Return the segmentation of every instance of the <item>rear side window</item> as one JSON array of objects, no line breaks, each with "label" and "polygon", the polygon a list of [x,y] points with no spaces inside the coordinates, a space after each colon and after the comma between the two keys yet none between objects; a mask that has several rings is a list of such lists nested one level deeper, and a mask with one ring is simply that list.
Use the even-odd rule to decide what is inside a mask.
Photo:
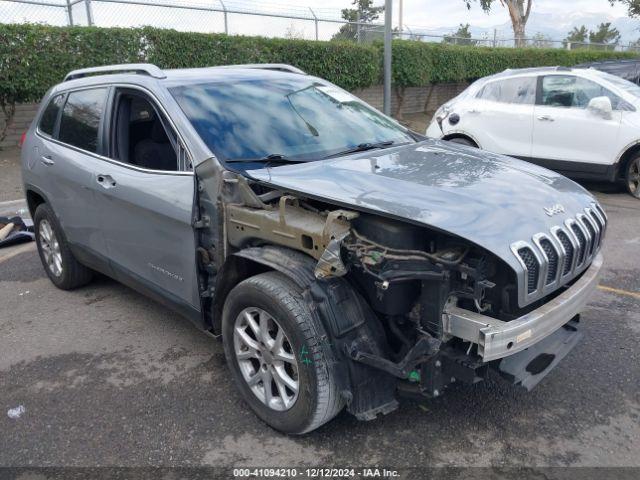
[{"label": "rear side window", "polygon": [[71,92],[68,96],[67,101],[63,109],[60,125],[59,140],[63,142],[94,153],[97,153],[99,129],[101,119],[104,109],[107,92],[107,88],[100,88]]},{"label": "rear side window", "polygon": [[590,101],[594,98],[604,96],[610,97],[613,109],[617,109],[622,99],[604,87],[590,80],[580,77],[566,75],[553,75],[543,77],[542,84],[542,105],[554,107],[560,107],[586,109]]},{"label": "rear side window", "polygon": [[533,77],[515,78],[492,82],[488,84],[482,89],[478,95],[479,99],[487,100],[501,103],[533,105],[535,103],[536,89],[536,79]]},{"label": "rear side window", "polygon": [[63,95],[58,95],[51,99],[51,100],[44,111],[40,120],[39,126],[39,130],[43,133],[49,135],[53,135],[53,133],[60,109],[62,107]]}]

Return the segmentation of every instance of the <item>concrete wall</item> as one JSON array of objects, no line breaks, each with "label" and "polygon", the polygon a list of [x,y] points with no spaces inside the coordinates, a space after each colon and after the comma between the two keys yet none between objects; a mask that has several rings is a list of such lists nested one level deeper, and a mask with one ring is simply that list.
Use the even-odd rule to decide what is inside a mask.
[{"label": "concrete wall", "polygon": [[[403,114],[425,113],[431,114],[444,103],[462,92],[469,85],[465,83],[454,84],[441,84],[424,87],[410,87],[405,89],[401,112],[398,112],[399,92],[396,88],[392,88],[392,115],[401,118]],[[37,110],[37,104],[21,104],[16,107],[16,114],[8,130],[7,135],[0,147],[12,147],[18,145],[20,137],[28,128]],[[383,110],[383,87],[379,85],[352,92],[357,96],[376,108]],[[0,114],[0,128],[4,128],[4,120]]]},{"label": "concrete wall", "polygon": [[[444,84],[432,85],[425,87],[407,87],[404,92],[404,99],[402,103],[402,110],[398,113],[398,106],[400,99],[400,90],[396,88],[392,88],[392,94],[391,111],[393,116],[400,117],[404,114],[426,113],[430,114],[436,111],[440,106],[456,96],[468,87],[469,83],[453,83],[451,84]],[[383,86],[379,85],[352,92],[364,101],[381,110],[383,107]]]}]

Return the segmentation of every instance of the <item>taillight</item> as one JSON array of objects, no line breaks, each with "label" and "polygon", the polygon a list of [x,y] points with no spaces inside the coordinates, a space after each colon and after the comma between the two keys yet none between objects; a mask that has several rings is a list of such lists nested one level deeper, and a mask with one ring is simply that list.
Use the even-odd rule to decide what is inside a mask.
[{"label": "taillight", "polygon": [[26,132],[24,132],[21,136],[19,142],[19,147],[21,148],[23,145],[26,139]]}]

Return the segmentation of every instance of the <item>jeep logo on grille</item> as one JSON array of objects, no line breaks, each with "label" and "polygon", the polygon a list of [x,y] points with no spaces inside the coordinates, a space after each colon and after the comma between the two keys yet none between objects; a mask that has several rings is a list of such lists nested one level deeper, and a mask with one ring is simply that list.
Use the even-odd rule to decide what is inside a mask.
[{"label": "jeep logo on grille", "polygon": [[545,213],[550,217],[565,212],[565,208],[560,204],[556,204],[552,206],[547,208],[546,206],[544,209]]}]

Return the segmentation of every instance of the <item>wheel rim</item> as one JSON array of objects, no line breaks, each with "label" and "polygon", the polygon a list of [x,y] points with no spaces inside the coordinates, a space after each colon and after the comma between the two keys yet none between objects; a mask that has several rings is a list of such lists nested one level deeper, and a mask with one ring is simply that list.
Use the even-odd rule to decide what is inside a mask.
[{"label": "wheel rim", "polygon": [[636,196],[640,196],[640,158],[636,158],[630,164],[628,173],[627,178],[629,189],[632,194]]},{"label": "wheel rim", "polygon": [[50,223],[46,220],[41,220],[39,224],[39,235],[40,245],[43,255],[46,267],[54,276],[58,277],[62,275],[63,269],[61,252],[59,242]]},{"label": "wheel rim", "polygon": [[299,385],[298,367],[291,344],[285,332],[274,318],[264,310],[254,307],[249,307],[240,312],[235,321],[233,336],[235,355],[243,377],[253,394],[264,404],[273,410],[282,411],[290,409],[295,403],[298,397]]}]

